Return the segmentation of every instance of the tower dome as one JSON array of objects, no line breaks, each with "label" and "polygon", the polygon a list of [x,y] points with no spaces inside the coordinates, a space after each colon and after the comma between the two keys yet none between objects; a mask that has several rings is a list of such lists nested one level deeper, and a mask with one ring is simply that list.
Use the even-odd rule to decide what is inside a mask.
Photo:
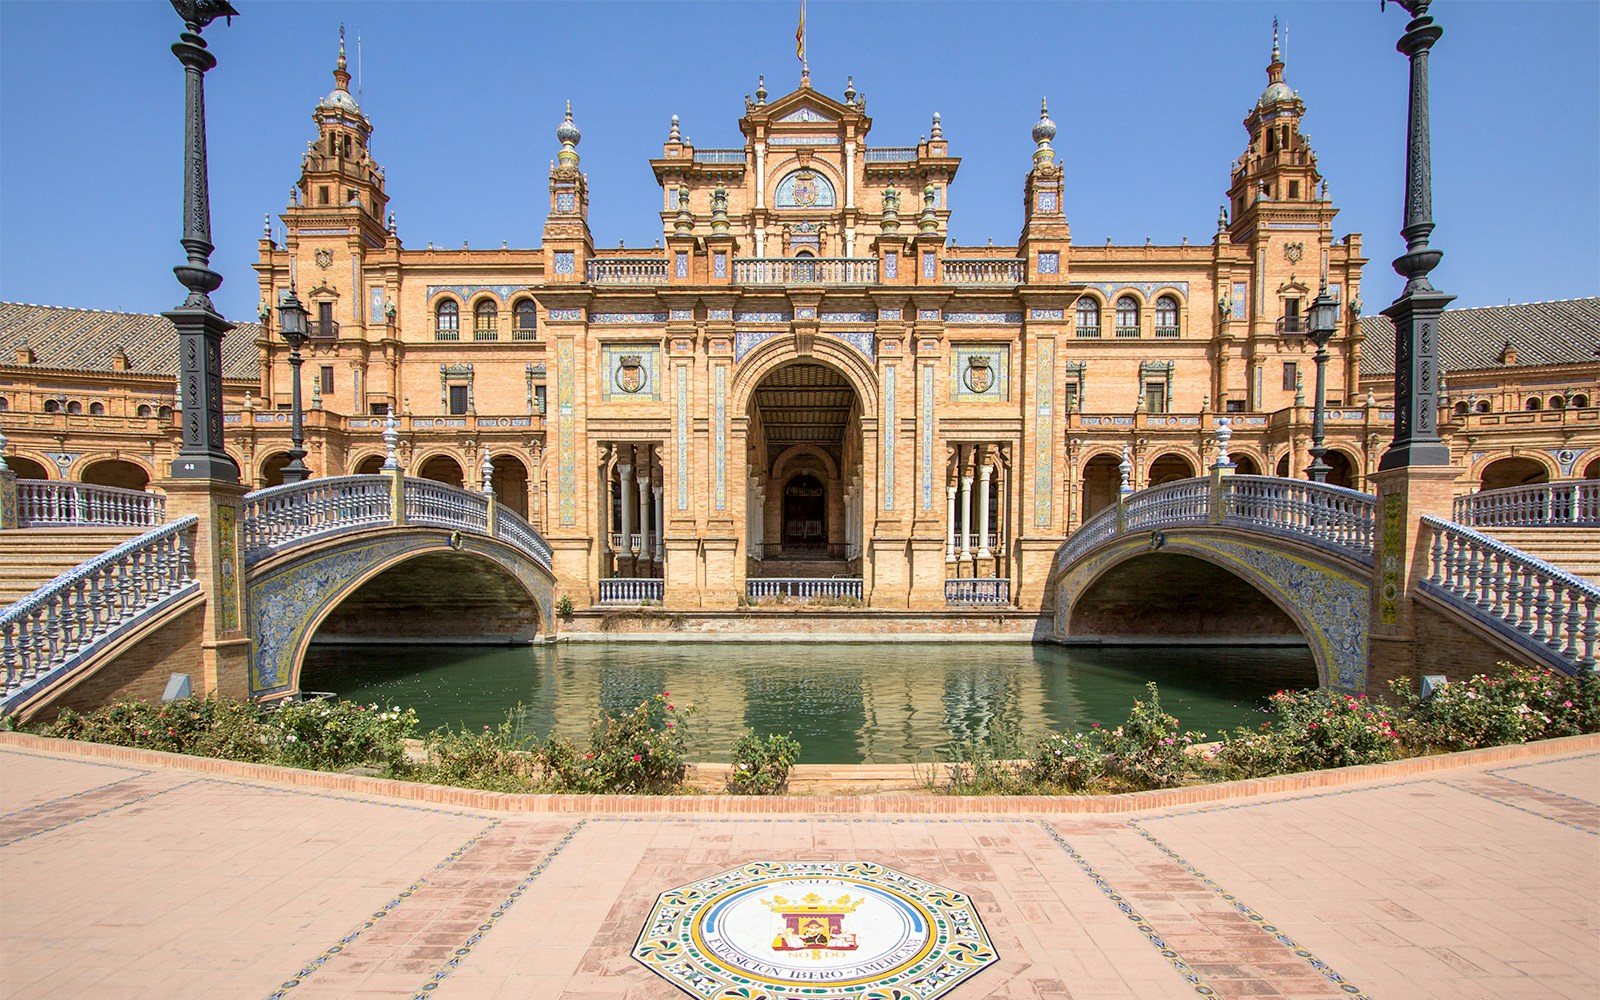
[{"label": "tower dome", "polygon": [[348,86],[350,75],[347,70],[344,27],[341,23],[340,30],[339,52],[334,73],[336,87],[317,106],[318,110],[336,110],[360,114],[359,104],[349,91]]},{"label": "tower dome", "polygon": [[1048,115],[1046,99],[1042,99],[1040,118],[1031,131],[1032,137],[1036,144],[1052,142],[1057,133],[1057,126]]},{"label": "tower dome", "polygon": [[570,144],[576,146],[581,140],[581,132],[572,119],[570,100],[566,104],[565,118],[556,131],[556,137],[563,145]]},{"label": "tower dome", "polygon": [[1281,58],[1279,43],[1279,24],[1274,18],[1273,44],[1271,61],[1267,69],[1269,77],[1269,84],[1258,100],[1258,106],[1264,107],[1280,101],[1292,101],[1295,96],[1293,90],[1283,81],[1283,72],[1285,65]]}]

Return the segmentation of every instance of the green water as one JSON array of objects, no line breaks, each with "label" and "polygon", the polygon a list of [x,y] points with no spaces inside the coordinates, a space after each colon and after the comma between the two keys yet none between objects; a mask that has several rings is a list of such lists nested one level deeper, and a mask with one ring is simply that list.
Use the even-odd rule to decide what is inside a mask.
[{"label": "green water", "polygon": [[317,645],[308,653],[302,689],[338,692],[340,697],[415,708],[424,730],[442,726],[498,724],[514,706],[519,730],[538,737],[553,731],[580,740],[599,711],[620,714],[657,692],[668,691],[677,707],[696,706],[687,728],[695,760],[726,760],[729,745],[749,728],[761,733],[790,732],[802,743],[804,763],[930,762],[948,743],[986,734],[998,721],[1026,734],[1120,723],[1149,680],[1158,682],[1164,707],[1186,728],[1211,733],[1238,725],[1255,725],[1263,699],[1281,688],[1315,686],[1313,661],[1305,647],[1070,647],[1013,643],[817,644],[687,643],[547,644],[533,647]]}]

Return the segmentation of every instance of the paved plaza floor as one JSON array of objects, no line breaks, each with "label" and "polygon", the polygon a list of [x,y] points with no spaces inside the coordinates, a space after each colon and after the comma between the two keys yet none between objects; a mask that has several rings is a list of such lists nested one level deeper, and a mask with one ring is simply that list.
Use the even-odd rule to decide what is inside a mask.
[{"label": "paved plaza floor", "polygon": [[[1049,800],[1020,805],[905,796],[756,803],[704,797],[570,808],[563,800],[523,803],[483,794],[383,795],[388,783],[88,747],[7,734],[0,738],[0,995],[9,998],[574,998],[761,997],[760,987],[706,994],[674,985],[632,956],[662,892],[753,862],[870,862],[967,896],[992,942],[994,961],[940,996],[1042,1000],[1191,997],[1560,998],[1595,1000],[1600,982],[1600,738],[1578,738],[1496,754],[1475,753],[1431,770],[1401,764],[1362,770],[1354,780],[1303,779],[1153,807]],[[928,994],[870,984],[814,996],[913,999]]]}]

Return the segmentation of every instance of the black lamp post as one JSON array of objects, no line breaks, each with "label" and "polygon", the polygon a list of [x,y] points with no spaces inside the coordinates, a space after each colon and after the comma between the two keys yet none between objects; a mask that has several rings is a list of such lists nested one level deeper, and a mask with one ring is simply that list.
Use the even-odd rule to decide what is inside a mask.
[{"label": "black lamp post", "polygon": [[300,351],[307,339],[307,311],[299,300],[292,283],[288,295],[278,306],[280,334],[290,347],[289,361],[292,371],[292,412],[290,461],[281,472],[284,483],[299,483],[308,478],[309,472],[304,463],[301,388],[300,372],[302,363]]},{"label": "black lamp post", "polygon": [[234,326],[217,313],[208,295],[222,284],[222,277],[208,266],[212,248],[210,228],[203,85],[203,74],[217,63],[199,32],[217,17],[231,17],[237,13],[226,0],[171,0],[186,26],[172,49],[186,71],[186,89],[183,235],[180,241],[188,260],[173,270],[189,293],[183,304],[163,314],[178,330],[180,352],[179,390],[182,413],[182,445],[170,469],[174,479],[206,479],[238,483],[240,470],[225,450],[223,437],[221,337]]},{"label": "black lamp post", "polygon": [[1310,308],[1308,335],[1317,348],[1314,358],[1316,375],[1311,454],[1312,461],[1307,470],[1308,478],[1316,482],[1325,482],[1330,468],[1324,461],[1325,411],[1325,370],[1328,357],[1327,345],[1336,331],[1338,305],[1324,285]]}]

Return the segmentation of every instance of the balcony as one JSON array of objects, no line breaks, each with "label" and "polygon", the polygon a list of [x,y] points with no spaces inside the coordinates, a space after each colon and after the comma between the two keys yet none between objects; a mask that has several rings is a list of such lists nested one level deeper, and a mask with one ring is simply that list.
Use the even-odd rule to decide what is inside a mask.
[{"label": "balcony", "polygon": [[1079,338],[1101,338],[1101,327],[1097,325],[1089,326],[1079,325],[1075,327],[1075,336]]},{"label": "balcony", "polygon": [[307,335],[312,339],[333,339],[338,336],[339,328],[339,323],[333,320],[307,320]]},{"label": "balcony", "polygon": [[486,327],[475,327],[473,339],[476,341],[497,341],[499,337],[498,327],[488,326]]},{"label": "balcony", "polygon": [[1302,335],[1310,332],[1309,315],[1301,315],[1299,316],[1289,316],[1281,318],[1276,322],[1276,332],[1281,335]]},{"label": "balcony", "polygon": [[882,147],[864,149],[865,162],[869,164],[882,163],[904,163],[915,162],[917,158],[917,149],[913,147]]},{"label": "balcony", "polygon": [[621,257],[596,257],[587,262],[586,277],[591,284],[661,284],[667,282],[667,260],[659,258]]},{"label": "balcony", "polygon": [[1025,260],[1018,258],[953,259],[947,258],[942,260],[944,282],[952,284],[1019,284],[1023,281]]},{"label": "balcony", "polygon": [[1158,326],[1154,329],[1156,338],[1176,339],[1180,337],[1180,327],[1176,326]]},{"label": "balcony", "polygon": [[751,285],[844,285],[876,283],[878,278],[878,261],[874,258],[745,258],[733,260],[733,275],[735,283]]},{"label": "balcony", "polygon": [[1140,327],[1136,326],[1117,326],[1115,329],[1115,337],[1121,339],[1136,339],[1140,337]]},{"label": "balcony", "polygon": [[458,327],[445,327],[435,326],[434,339],[437,341],[459,341],[460,337],[460,331]]},{"label": "balcony", "polygon": [[693,162],[701,164],[718,165],[736,165],[743,166],[746,162],[746,154],[743,148],[730,148],[728,149],[708,149],[696,150],[693,155]]}]

